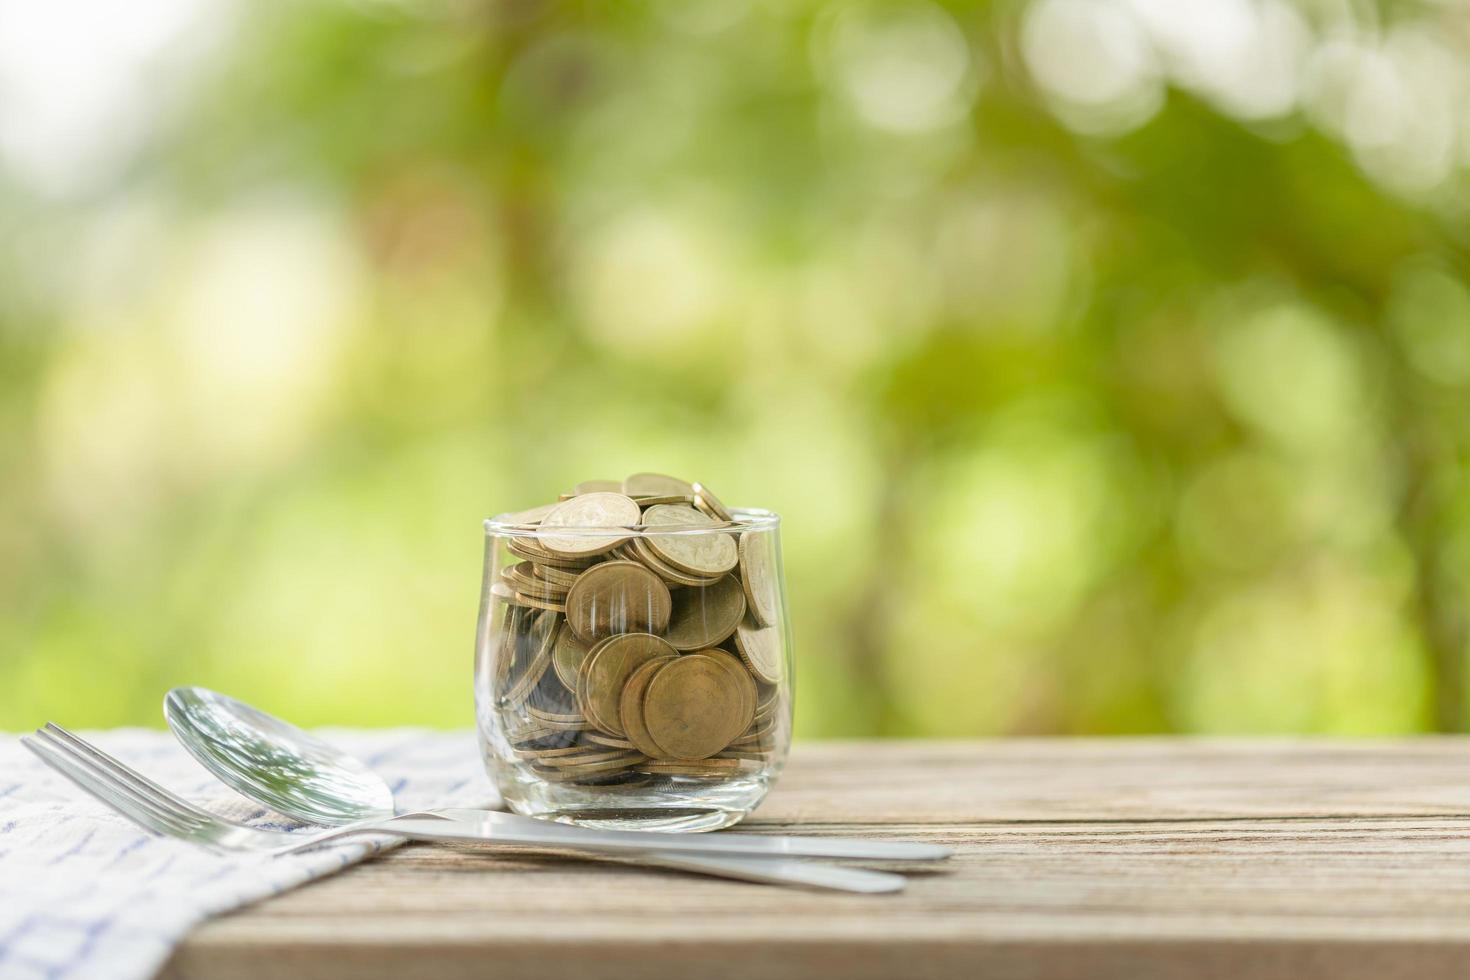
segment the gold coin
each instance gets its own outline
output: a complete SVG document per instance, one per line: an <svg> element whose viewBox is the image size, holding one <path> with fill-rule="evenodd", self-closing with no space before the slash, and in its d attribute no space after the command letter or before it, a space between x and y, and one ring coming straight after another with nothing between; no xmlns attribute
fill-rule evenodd
<svg viewBox="0 0 1470 980"><path fill-rule="evenodd" d="M740 582L730 575L726 575L714 584L703 588L684 588L674 594L670 619L664 636L679 651L697 650L715 646L733 634L744 618L746 598Z"/></svg>
<svg viewBox="0 0 1470 980"><path fill-rule="evenodd" d="M632 753L624 758L596 764L571 767L544 767L538 764L532 764L531 769L539 777L547 781L558 782L582 781L587 776L617 772L639 765L644 757Z"/></svg>
<svg viewBox="0 0 1470 980"><path fill-rule="evenodd" d="M622 483L622 492L629 495L658 496L664 495L693 497L693 485L674 477L653 473L638 473L627 477Z"/></svg>
<svg viewBox="0 0 1470 980"><path fill-rule="evenodd" d="M551 599L547 599L517 591L516 600L518 604L558 613L565 613L566 607L564 603Z"/></svg>
<svg viewBox="0 0 1470 980"><path fill-rule="evenodd" d="M779 699L780 689L778 685L761 683L758 688L757 714L774 708Z"/></svg>
<svg viewBox="0 0 1470 980"><path fill-rule="evenodd" d="M509 538L506 544L507 550L515 557L533 562L540 566L554 567L570 571L576 571L587 567L597 560L595 556L591 558L570 558L553 555L538 546L530 538Z"/></svg>
<svg viewBox="0 0 1470 980"><path fill-rule="evenodd" d="M745 768L751 765L740 759L711 757L697 762L686 763L662 761L654 761L641 764L636 767L639 772L655 775L710 779L726 779L745 771L755 771L757 767ZM723 763L736 763L733 767Z"/></svg>
<svg viewBox="0 0 1470 980"><path fill-rule="evenodd" d="M580 574L581 570L569 570L546 564L533 564L533 573L535 577L555 586L559 586L564 590L569 589L576 581Z"/></svg>
<svg viewBox="0 0 1470 980"><path fill-rule="evenodd" d="M583 720L582 716L575 712L554 712L539 708L533 705L527 705L526 712L531 718L544 723L575 723Z"/></svg>
<svg viewBox="0 0 1470 980"><path fill-rule="evenodd" d="M672 494L670 495L632 495L634 500L643 508L664 504L672 504L691 505L695 502L693 496Z"/></svg>
<svg viewBox="0 0 1470 980"><path fill-rule="evenodd" d="M694 491L693 502L695 507L715 521L733 523L735 519L731 511L709 489L699 482L694 482L692 486Z"/></svg>
<svg viewBox="0 0 1470 980"><path fill-rule="evenodd" d="M528 748L514 747L513 751L519 758L527 760L535 760L546 757L554 757L558 755L584 751L584 747L576 745L547 748Z"/></svg>
<svg viewBox="0 0 1470 980"><path fill-rule="evenodd" d="M567 737L573 737L561 732L538 725L515 725L513 716L511 721L505 724L507 738L514 745L522 746L528 743Z"/></svg>
<svg viewBox="0 0 1470 980"><path fill-rule="evenodd" d="M612 637L610 637L591 646L578 669L576 683L572 688L576 709L585 717L591 718L586 703L586 694L588 689L587 674L591 661L592 655Z"/></svg>
<svg viewBox="0 0 1470 980"><path fill-rule="evenodd" d="M566 688L571 691L576 690L578 672L589 651L589 647L578 637L572 628L564 628L559 632L553 651L552 663L558 677Z"/></svg>
<svg viewBox="0 0 1470 980"><path fill-rule="evenodd" d="M638 767L645 771L665 771L683 768L694 768L708 770L728 770L740 768L737 760L723 759L717 759L712 757L695 760L674 759L664 760L653 760L642 764Z"/></svg>
<svg viewBox="0 0 1470 980"><path fill-rule="evenodd" d="M675 661L676 657L665 656L642 665L630 675L624 686L619 705L619 716L626 736L633 746L646 755L656 757L664 755L663 750L651 739L643 720L643 699L649 682L656 673L665 666Z"/></svg>
<svg viewBox="0 0 1470 980"><path fill-rule="evenodd" d="M715 521L691 507L676 505L656 505L642 513L645 527L685 533L650 534L638 539L649 546L657 556L675 568L694 575L708 576L729 572L739 562L737 544L728 533L689 533L692 529L718 527Z"/></svg>
<svg viewBox="0 0 1470 980"><path fill-rule="evenodd" d="M585 738L588 743L626 750L635 748L631 741L591 731Z"/></svg>
<svg viewBox="0 0 1470 980"><path fill-rule="evenodd" d="M629 676L641 665L656 658L676 654L674 648L657 636L645 633L616 635L590 653L579 680L586 687L583 699L588 719L602 732L619 737L625 736L620 720L620 704L622 692Z"/></svg>
<svg viewBox="0 0 1470 980"><path fill-rule="evenodd" d="M680 586L703 587L718 581L721 576L696 576L675 568L662 560L650 549L645 539L638 538L630 542L623 550L635 560L650 568L671 587Z"/></svg>
<svg viewBox="0 0 1470 980"><path fill-rule="evenodd" d="M736 739L732 744L737 745L763 739L776 729L776 719L773 715L763 719L759 718L754 719L749 728Z"/></svg>
<svg viewBox="0 0 1470 980"><path fill-rule="evenodd" d="M515 680L505 695L505 703L513 707L523 704L545 674L551 663L551 652L557 629L561 628L559 618L555 614L543 613L533 622L531 635L535 646L535 651L527 667Z"/></svg>
<svg viewBox="0 0 1470 980"><path fill-rule="evenodd" d="M638 752L630 752L625 749L607 749L607 751L598 751L597 746L588 747L584 745L581 752L574 752L568 755L553 755L541 759L541 765L554 765L558 768L586 768L590 765L626 760L626 758L638 758Z"/></svg>
<svg viewBox="0 0 1470 980"><path fill-rule="evenodd" d="M748 620L738 627L735 634L735 643L741 658L755 676L765 683L774 685L779 684L784 674L783 652L778 631L774 628L757 628Z"/></svg>
<svg viewBox="0 0 1470 980"><path fill-rule="evenodd" d="M492 596L504 603L515 606L525 606L530 605L520 601L519 596L515 589L505 582L502 578L493 582L490 589Z"/></svg>
<svg viewBox="0 0 1470 980"><path fill-rule="evenodd" d="M586 529L624 529L640 522L640 508L632 499L619 493L596 492L578 496L557 505L541 521L538 545L556 556L583 557L605 553L629 538L628 533L613 533L605 534L587 533ZM578 532L557 533L557 528L576 528Z"/></svg>
<svg viewBox="0 0 1470 980"><path fill-rule="evenodd" d="M763 534L758 536L756 532L746 532L739 537L738 550L741 575L751 614L761 626L771 627L776 625L778 613L777 580L771 553L772 541Z"/></svg>
<svg viewBox="0 0 1470 980"><path fill-rule="evenodd" d="M614 634L651 632L660 633L667 628L672 607L668 587L650 570L637 562L614 560L599 564L581 574L566 596L568 620L580 638L589 642Z"/></svg>
<svg viewBox="0 0 1470 980"><path fill-rule="evenodd" d="M536 577L533 573L534 565L529 561L523 561L517 564L503 569L501 577L519 593L555 602L564 599L569 588Z"/></svg>
<svg viewBox="0 0 1470 980"><path fill-rule="evenodd" d="M727 668L713 656L698 653L686 655L663 667L649 682L643 701L643 720L653 743L662 749L661 756L689 760L704 759L725 747L748 723L748 718L741 718L742 697Z"/></svg>
<svg viewBox="0 0 1470 980"><path fill-rule="evenodd" d="M731 689L738 694L739 700L735 724L730 733L730 738L734 739L749 729L753 721L757 697L756 685L750 673L736 656L722 649L714 648L699 652L713 658L726 670L730 679Z"/></svg>

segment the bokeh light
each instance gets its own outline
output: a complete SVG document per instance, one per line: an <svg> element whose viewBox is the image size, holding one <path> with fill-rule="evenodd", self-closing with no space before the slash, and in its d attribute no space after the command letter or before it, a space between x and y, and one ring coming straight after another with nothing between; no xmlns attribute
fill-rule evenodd
<svg viewBox="0 0 1470 980"><path fill-rule="evenodd" d="M729 502L780 510L798 655L797 726L801 736L1117 732L1393 732L1466 729L1470 591L1470 30L1457 4L1320 0L850 0L474 5L451 0L154 0L117 9L0 0L0 530L0 726L157 724L159 695L174 683L208 683L307 723L467 725L481 517L538 502L581 480L654 469L708 482Z"/></svg>

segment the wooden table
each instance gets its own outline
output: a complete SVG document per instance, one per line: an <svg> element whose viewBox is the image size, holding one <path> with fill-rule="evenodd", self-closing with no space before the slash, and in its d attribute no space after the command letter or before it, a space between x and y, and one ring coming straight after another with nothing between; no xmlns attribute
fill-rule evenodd
<svg viewBox="0 0 1470 980"><path fill-rule="evenodd" d="M753 830L939 840L960 849L945 870L916 875L903 895L866 897L783 889L565 859L416 845L201 927L177 952L164 974L171 978L594 978L1003 977L1212 978L1426 978L1470 975L1470 740L1443 738L1391 742L1144 739L800 744L781 784L747 826Z"/></svg>

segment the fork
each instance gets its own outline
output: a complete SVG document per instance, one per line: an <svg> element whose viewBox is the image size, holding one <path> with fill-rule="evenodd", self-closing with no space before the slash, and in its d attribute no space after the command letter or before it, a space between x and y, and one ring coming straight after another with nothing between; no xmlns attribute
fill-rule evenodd
<svg viewBox="0 0 1470 980"><path fill-rule="evenodd" d="M422 840L547 846L607 858L624 852L634 863L752 881L871 893L901 890L905 882L901 875L813 863L780 857L687 855L576 840L571 828L557 827L554 833L497 829L492 838L482 832L473 834L458 826L458 821L425 811L350 825L311 836L248 826L207 811L174 794L83 739L52 723L20 741L47 765L104 804L144 829L222 852L248 852L277 856L298 851L305 847L354 833L381 832ZM430 829L441 821L444 830Z"/></svg>

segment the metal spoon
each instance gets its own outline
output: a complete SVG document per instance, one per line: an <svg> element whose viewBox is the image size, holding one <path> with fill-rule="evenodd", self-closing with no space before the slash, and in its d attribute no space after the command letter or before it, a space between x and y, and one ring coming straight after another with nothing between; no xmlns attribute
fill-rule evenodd
<svg viewBox="0 0 1470 980"><path fill-rule="evenodd" d="M169 691L164 700L164 715L176 739L206 769L237 792L279 812L318 826L338 826L395 816L393 792L381 778L356 758L284 721L237 700L201 687L180 687Z"/></svg>
<svg viewBox="0 0 1470 980"><path fill-rule="evenodd" d="M342 826L394 816L392 792L382 778L352 756L284 721L227 696L195 686L171 690L164 701L165 716L176 738L202 765L236 791L279 812L319 825ZM943 859L953 854L949 848L924 843L858 839L742 834L692 834L587 829L497 811L433 810L434 816L455 822L453 839L464 840L467 834L493 841L496 834L535 835L546 844L627 850L737 855L919 861ZM421 819L403 828L425 829Z"/></svg>

